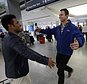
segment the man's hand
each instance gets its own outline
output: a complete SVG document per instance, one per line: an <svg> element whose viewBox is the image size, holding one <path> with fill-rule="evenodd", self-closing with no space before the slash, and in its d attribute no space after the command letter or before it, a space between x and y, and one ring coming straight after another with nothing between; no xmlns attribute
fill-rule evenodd
<svg viewBox="0 0 87 84"><path fill-rule="evenodd" d="M76 41L73 41L75 42L70 44L71 49L76 50L79 48L79 43L77 39Z"/></svg>
<svg viewBox="0 0 87 84"><path fill-rule="evenodd" d="M49 58L48 65L50 68L54 67L56 63L51 59L53 58Z"/></svg>
<svg viewBox="0 0 87 84"><path fill-rule="evenodd" d="M35 31L36 32L40 32L42 30L40 28L36 28Z"/></svg>

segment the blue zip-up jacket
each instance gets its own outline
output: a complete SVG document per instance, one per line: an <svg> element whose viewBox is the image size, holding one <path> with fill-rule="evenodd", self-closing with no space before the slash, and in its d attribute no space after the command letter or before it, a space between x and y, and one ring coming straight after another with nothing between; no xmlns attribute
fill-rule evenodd
<svg viewBox="0 0 87 84"><path fill-rule="evenodd" d="M74 51L70 48L70 44L74 42L74 37L77 38L78 42L79 42L79 46L82 47L83 46L85 39L84 41L84 36L83 35L75 25L70 22L72 21L69 21L64 28L63 32L61 34L61 25L58 26L52 29L44 29L46 30L42 29L40 32L40 33L49 34L54 34L55 37L57 42L57 53L65 55L67 55L71 56L73 52Z"/></svg>

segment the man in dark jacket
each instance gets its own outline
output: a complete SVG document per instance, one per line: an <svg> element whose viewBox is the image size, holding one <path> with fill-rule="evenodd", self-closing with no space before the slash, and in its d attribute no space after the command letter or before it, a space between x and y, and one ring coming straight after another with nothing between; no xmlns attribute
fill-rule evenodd
<svg viewBox="0 0 87 84"><path fill-rule="evenodd" d="M71 67L67 66L67 64L73 52L73 50L77 50L79 48L83 46L84 42L84 38L82 34L74 24L73 25L69 19L68 21L69 11L66 9L61 9L60 11L59 18L61 22L61 25L58 26L52 29L44 29L46 30L38 28L37 27L36 32L38 32L46 34L54 34L57 42L57 54L56 59L58 71L59 81L58 79L58 84L64 84L64 77L65 79L64 75L64 71L65 69L68 73L68 77L70 77L73 71L73 69Z"/></svg>
<svg viewBox="0 0 87 84"><path fill-rule="evenodd" d="M51 68L53 67L55 63L54 62L52 59L41 55L34 51L29 48L25 45L24 44L18 35L18 34L22 29L20 23L17 21L16 16L12 15L8 14L10 15L5 15L1 20L1 22L3 26L8 32L8 34L6 34L3 40L2 45L2 50L5 63L5 71L7 78L13 79L12 83L10 84L31 84L30 81L31 80L26 80L30 78L27 78L27 74L29 73L28 60L29 59L33 61L35 61L42 64L47 65Z"/></svg>

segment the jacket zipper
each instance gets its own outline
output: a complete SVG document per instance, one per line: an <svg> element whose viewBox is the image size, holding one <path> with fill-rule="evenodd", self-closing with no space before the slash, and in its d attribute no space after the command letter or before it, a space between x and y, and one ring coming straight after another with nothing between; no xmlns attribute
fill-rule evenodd
<svg viewBox="0 0 87 84"><path fill-rule="evenodd" d="M62 48L61 43L61 39L62 35L61 28L60 29L60 54L61 52L61 46Z"/></svg>

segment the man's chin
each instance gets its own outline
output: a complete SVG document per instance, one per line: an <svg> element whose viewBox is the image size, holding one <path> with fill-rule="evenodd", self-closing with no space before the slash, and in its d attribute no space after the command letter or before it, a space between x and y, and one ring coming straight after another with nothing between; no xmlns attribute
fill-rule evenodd
<svg viewBox="0 0 87 84"><path fill-rule="evenodd" d="M62 22L64 22L64 20L59 20Z"/></svg>
<svg viewBox="0 0 87 84"><path fill-rule="evenodd" d="M20 31L16 31L16 33L19 33L23 31L24 30L18 30Z"/></svg>

